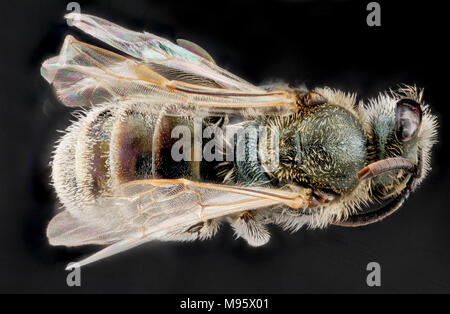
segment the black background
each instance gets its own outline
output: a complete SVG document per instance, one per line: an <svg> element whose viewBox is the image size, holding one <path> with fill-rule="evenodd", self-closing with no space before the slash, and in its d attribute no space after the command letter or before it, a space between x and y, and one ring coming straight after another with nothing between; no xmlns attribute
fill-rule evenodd
<svg viewBox="0 0 450 314"><path fill-rule="evenodd" d="M96 251L100 247L68 248L48 246L44 230L55 209L55 195L48 183L50 153L60 131L70 124L71 112L56 101L51 89L39 73L41 62L59 51L65 35L69 33L84 41L101 45L98 41L67 26L63 19L68 1L8 1L1 4L0 139L1 143L0 218L0 292L85 292L216 293L391 292L450 292L450 210L447 205L449 177L446 122L448 83L448 19L439 2L422 1L418 3L381 1L382 27L367 27L367 1L247 1L143 1L80 1L82 12L97 15L134 30L146 30L169 39L184 38L197 43L210 52L218 64L253 83L260 84L277 79L296 84L304 83L308 87L327 86L358 93L359 98L366 99L400 83L415 84L425 88L425 98L439 118L439 144L434 147L433 172L397 213L380 223L361 228L349 229L332 227L322 230L302 230L292 235L273 226L271 241L265 247L251 248L242 240L233 240L233 232L225 224L216 237L209 241L189 243L152 243L82 268L82 288L66 287L66 265ZM371 288L366 285L366 265L373 260L381 264L383 286Z"/></svg>

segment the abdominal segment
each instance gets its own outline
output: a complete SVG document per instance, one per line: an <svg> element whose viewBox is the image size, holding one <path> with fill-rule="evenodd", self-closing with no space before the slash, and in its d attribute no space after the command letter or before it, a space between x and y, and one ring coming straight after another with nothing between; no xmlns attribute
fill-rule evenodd
<svg viewBox="0 0 450 314"><path fill-rule="evenodd" d="M139 179L151 178L153 173L152 159L152 144L155 125L157 118L155 115L146 114L141 112L130 109L124 109L119 111L118 116L115 121L112 134L110 155L111 171L113 176L114 184L119 184Z"/></svg>
<svg viewBox="0 0 450 314"><path fill-rule="evenodd" d="M94 199L99 195L110 190L110 183L111 179L109 157L110 147L111 131L114 121L115 115L109 108L96 108L83 117L68 128L67 133L63 136L56 149L53 160L52 178L55 189L61 201L66 208L81 208L83 203Z"/></svg>

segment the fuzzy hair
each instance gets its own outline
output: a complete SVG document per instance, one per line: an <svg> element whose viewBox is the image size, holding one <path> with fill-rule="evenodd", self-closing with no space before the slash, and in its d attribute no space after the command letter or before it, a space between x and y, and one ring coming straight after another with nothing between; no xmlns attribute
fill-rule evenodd
<svg viewBox="0 0 450 314"><path fill-rule="evenodd" d="M329 104L333 104L334 105L339 106L349 111L358 118L359 114L355 107L356 101L356 93L350 94L352 93L346 93L339 90L328 88L330 87L324 87L322 88L316 88L315 91L327 99Z"/></svg>
<svg viewBox="0 0 450 314"><path fill-rule="evenodd" d="M370 186L368 182L363 181L348 195L344 197L339 201L320 207L313 211L308 215L300 215L293 213L289 210L275 211L273 218L274 222L280 225L285 229L295 231L306 225L309 228L322 228L326 227L333 222L347 219L349 215L354 214L361 205L367 205L369 200L369 194ZM334 89L324 87L313 90L326 98L328 103L334 105L341 107L352 113L355 117L361 121L363 115L359 110L360 103L357 107L356 102L356 94L347 93Z"/></svg>
<svg viewBox="0 0 450 314"><path fill-rule="evenodd" d="M254 246L261 246L267 243L270 239L270 234L266 226L265 218L263 212L257 211L251 212L253 213L245 212L243 214L231 217L228 217L228 221L232 227L235 233L236 238L242 238L247 241L249 245ZM246 219L243 217L247 217Z"/></svg>
<svg viewBox="0 0 450 314"><path fill-rule="evenodd" d="M420 170L421 176L415 182L414 188L416 188L423 180L431 170L431 151L432 147L437 141L437 131L438 125L436 116L432 115L428 104L423 101L423 89L420 89L415 86L402 85L397 91L391 90L387 92L379 94L377 98L370 99L367 105L359 108L362 113L365 130L370 135L372 131L370 126L372 121L381 114L395 117L395 110L398 101L403 98L408 98L413 100L420 104L422 111L422 121L419 130L417 134L419 147L421 151L422 168Z"/></svg>

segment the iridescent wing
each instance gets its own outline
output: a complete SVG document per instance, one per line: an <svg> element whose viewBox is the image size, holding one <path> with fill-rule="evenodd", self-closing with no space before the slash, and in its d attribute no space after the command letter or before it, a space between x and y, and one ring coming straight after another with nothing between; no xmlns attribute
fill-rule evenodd
<svg viewBox="0 0 450 314"><path fill-rule="evenodd" d="M302 208L308 205L306 197L300 193L281 189L272 189L253 187L239 187L190 181L185 179L151 179L130 182L122 185L114 195L106 196L90 204L83 204L83 208L68 208L53 218L47 229L47 235L52 245L75 246L89 244L111 245L78 264L83 265L128 249L148 241L156 239L165 240L178 233L186 232L190 226L213 219L248 210L262 208L277 204L283 204L293 208Z"/></svg>
<svg viewBox="0 0 450 314"><path fill-rule="evenodd" d="M150 99L152 103L172 104L191 109L186 112L198 113L205 112L210 114L215 112L224 113L241 111L245 109L253 109L256 114L275 112L280 114L296 112L297 108L297 95L295 91L285 89L267 90L250 84L217 66L201 53L197 54L190 51L200 51L190 43L182 42L184 46L190 46L189 50L151 34L132 32L102 19L86 15L80 15L80 20L76 25L83 30L133 57L129 58L98 47L79 42L71 36L67 36L59 56L51 58L43 63L41 73L54 87L58 97L66 106L87 106L121 100L132 99L136 101L145 102Z"/></svg>
<svg viewBox="0 0 450 314"><path fill-rule="evenodd" d="M174 44L168 40L146 32L141 33L128 30L120 26L103 19L94 16L83 14L71 13L65 17L76 21L73 25L85 32L130 56L142 61L151 68L154 68L164 76L170 79L178 80L182 77L181 81L189 80L189 74L194 77L197 85L210 86L234 90L253 92L263 92L263 90L249 83L227 71L217 66L212 62L208 53L198 46L193 43L183 40L178 41L185 47Z"/></svg>

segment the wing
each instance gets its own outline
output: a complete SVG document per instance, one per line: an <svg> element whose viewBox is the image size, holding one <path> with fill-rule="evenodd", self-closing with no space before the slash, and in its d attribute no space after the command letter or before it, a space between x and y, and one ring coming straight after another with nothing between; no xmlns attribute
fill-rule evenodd
<svg viewBox="0 0 450 314"><path fill-rule="evenodd" d="M90 244L111 245L78 264L83 265L120 252L154 239L167 239L176 234L184 232L191 226L210 220L246 210L253 210L277 204L283 204L293 208L303 208L307 206L307 198L298 191L294 192L286 190L251 187L242 187L196 182L183 179L151 179L134 181L123 184L115 195L106 196L91 204L86 204L79 210L69 208L55 216L50 223L47 230L47 235L52 245L76 246Z"/></svg>
<svg viewBox="0 0 450 314"><path fill-rule="evenodd" d="M189 79L189 73L199 85L222 87L226 89L253 92L262 92L265 91L249 83L227 71L215 65L208 53L198 46L185 40L179 40L179 45L174 44L168 40L146 32L142 33L128 30L120 26L103 19L97 17L84 14L70 13L65 17L69 19L75 18L75 26L94 37L99 39L111 46L137 59L144 61L150 67L155 68L164 73L163 76L171 76L171 79L177 79L181 76L186 76L185 79Z"/></svg>
<svg viewBox="0 0 450 314"><path fill-rule="evenodd" d="M194 44L181 41L189 50L151 34L132 32L104 20L82 14L78 27L133 57L129 58L113 52L78 41L71 36L67 36L59 56L48 59L42 64L41 72L45 79L54 86L58 98L67 106L87 106L120 100L132 99L138 102L148 102L162 104L170 103L187 108L186 113L227 113L240 112L244 109L254 109L255 113L265 114L271 112L282 113L291 113L297 111L297 91L282 89L268 91L250 84L215 65L202 53L196 54L190 51L199 51L199 47L195 48Z"/></svg>

